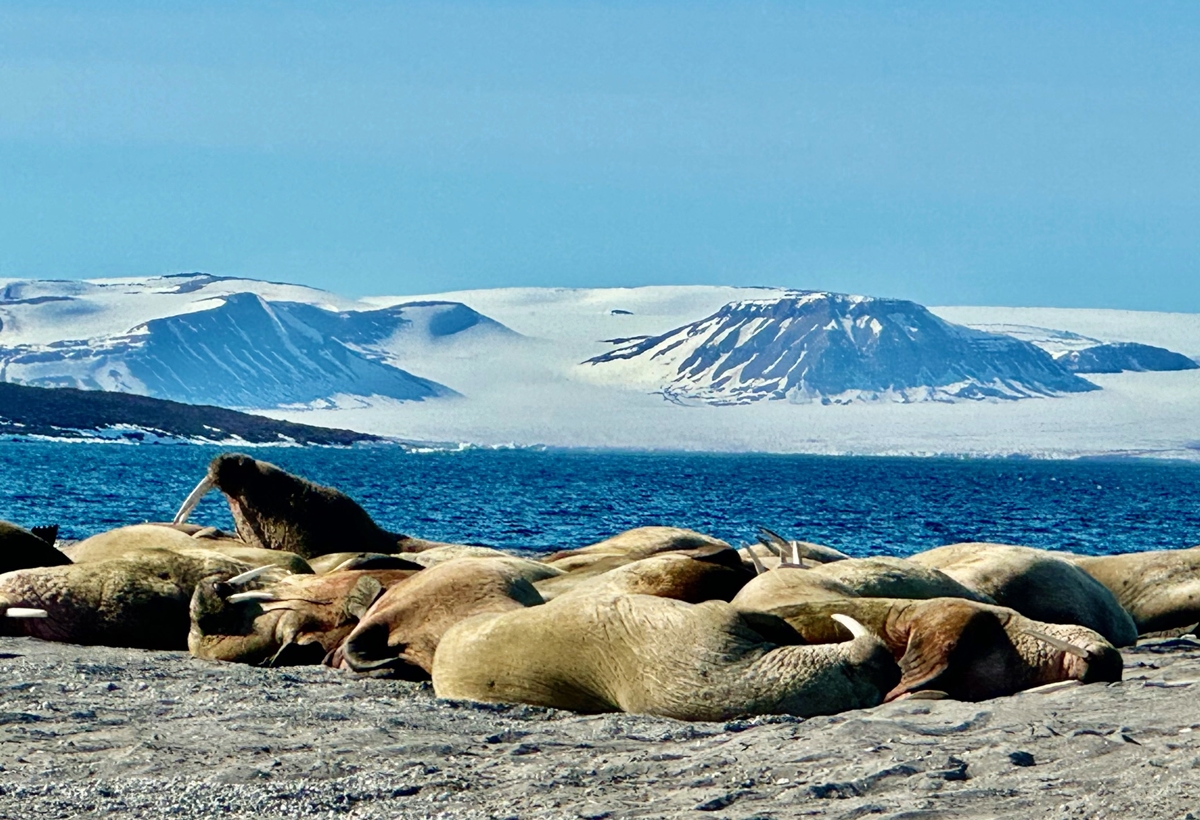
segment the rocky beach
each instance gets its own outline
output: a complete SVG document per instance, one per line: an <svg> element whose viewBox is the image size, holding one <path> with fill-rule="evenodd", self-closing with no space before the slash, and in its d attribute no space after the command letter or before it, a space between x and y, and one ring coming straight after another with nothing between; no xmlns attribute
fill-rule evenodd
<svg viewBox="0 0 1200 820"><path fill-rule="evenodd" d="M724 723L690 723L625 714L581 715L524 706L490 705L438 700L428 685L358 678L324 667L269 669L199 661L181 652L155 652L49 643L23 638L0 638L0 818L134 817L571 818L676 817L747 818L1188 818L1200 808L1200 641L1184 638L1145 641L1124 651L1125 673L1122 683L1057 687L977 703L912 699L822 718L765 717Z"/></svg>

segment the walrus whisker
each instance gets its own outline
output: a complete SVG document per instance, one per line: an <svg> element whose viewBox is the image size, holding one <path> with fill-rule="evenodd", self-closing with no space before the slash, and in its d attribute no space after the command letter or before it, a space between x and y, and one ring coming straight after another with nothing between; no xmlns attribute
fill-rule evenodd
<svg viewBox="0 0 1200 820"><path fill-rule="evenodd" d="M831 619L843 626L850 632L854 639L870 635L871 633L860 622L849 616L839 613L831 614Z"/></svg>
<svg viewBox="0 0 1200 820"><path fill-rule="evenodd" d="M271 602L279 600L275 594L265 590L255 590L233 594L224 600L229 603L239 603L248 601Z"/></svg>
<svg viewBox="0 0 1200 820"><path fill-rule="evenodd" d="M757 555L752 544L747 544L745 548L755 568L756 575L760 575L766 572L767 570Z"/></svg>
<svg viewBox="0 0 1200 820"><path fill-rule="evenodd" d="M204 496L214 488L215 484L207 474L195 487L184 500L173 520L173 524L181 524L185 522L193 510Z"/></svg>
<svg viewBox="0 0 1200 820"><path fill-rule="evenodd" d="M1089 653L1081 647L1066 641L1032 629L1024 629L1023 632L1027 635L1043 642L1059 650L1076 656L1086 660L1090 657Z"/></svg>
<svg viewBox="0 0 1200 820"><path fill-rule="evenodd" d="M253 580L275 568L274 564L266 564L233 576L224 583L235 586L241 585Z"/></svg>
<svg viewBox="0 0 1200 820"><path fill-rule="evenodd" d="M17 619L34 619L47 618L48 614L47 610L38 608L16 607L9 607L5 613L6 617Z"/></svg>

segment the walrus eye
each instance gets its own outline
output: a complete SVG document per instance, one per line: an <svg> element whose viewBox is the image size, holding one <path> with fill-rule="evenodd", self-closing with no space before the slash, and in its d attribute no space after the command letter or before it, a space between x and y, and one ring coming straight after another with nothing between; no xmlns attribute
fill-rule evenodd
<svg viewBox="0 0 1200 820"><path fill-rule="evenodd" d="M1025 629L1022 631L1027 635L1045 643L1056 649L1081 658L1086 660L1090 657L1089 653L1081 647L1066 641L1035 630Z"/></svg>
<svg viewBox="0 0 1200 820"><path fill-rule="evenodd" d="M173 524L181 524L185 522L190 514L204 496L215 487L214 483L210 477L206 475L187 496L173 519Z"/></svg>

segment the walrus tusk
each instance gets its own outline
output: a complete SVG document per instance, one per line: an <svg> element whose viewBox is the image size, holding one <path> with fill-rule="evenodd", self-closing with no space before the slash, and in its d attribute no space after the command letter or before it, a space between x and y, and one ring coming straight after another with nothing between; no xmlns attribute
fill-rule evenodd
<svg viewBox="0 0 1200 820"><path fill-rule="evenodd" d="M790 543L792 551L792 555L793 563L799 566L803 566L799 542L797 541L791 541Z"/></svg>
<svg viewBox="0 0 1200 820"><path fill-rule="evenodd" d="M757 576L766 572L766 568L762 563L751 544L747 544L745 548L755 568L756 574Z"/></svg>
<svg viewBox="0 0 1200 820"><path fill-rule="evenodd" d="M1086 660L1090 657L1089 653L1081 647L1066 641L1032 629L1024 629L1023 632L1027 635L1043 642L1059 650L1076 656Z"/></svg>
<svg viewBox="0 0 1200 820"><path fill-rule="evenodd" d="M210 477L206 475L195 487L184 500L173 520L173 524L181 524L185 522L195 507L204 496L216 486Z"/></svg>
<svg viewBox="0 0 1200 820"><path fill-rule="evenodd" d="M835 621L847 629L855 639L872 634L862 624L850 616L838 613L829 616Z"/></svg>
<svg viewBox="0 0 1200 820"><path fill-rule="evenodd" d="M48 613L45 609L20 607L9 607L5 613L6 617L18 619L33 619L48 618Z"/></svg>
<svg viewBox="0 0 1200 820"><path fill-rule="evenodd" d="M225 600L229 603L239 603L247 601L272 602L280 600L275 594L265 590L257 590L238 593L228 596Z"/></svg>
<svg viewBox="0 0 1200 820"><path fill-rule="evenodd" d="M773 553L778 556L782 557L781 545L786 546L788 542L776 533L760 525L759 530L760 534L758 540Z"/></svg>
<svg viewBox="0 0 1200 820"><path fill-rule="evenodd" d="M266 564L233 576L224 583L236 586L241 585L253 580L275 568L274 564Z"/></svg>

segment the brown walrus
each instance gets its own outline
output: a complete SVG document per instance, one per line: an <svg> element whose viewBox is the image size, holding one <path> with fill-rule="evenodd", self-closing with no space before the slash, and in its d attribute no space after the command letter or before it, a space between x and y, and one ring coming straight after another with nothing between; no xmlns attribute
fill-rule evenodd
<svg viewBox="0 0 1200 820"><path fill-rule="evenodd" d="M940 570L965 586L992 597L998 605L1009 607L1028 617L1050 623L1082 625L1098 632L1117 647L1136 643L1138 630L1132 619L1108 589L1074 564L1047 551L1026 547L986 543L962 543L936 548L911 556L909 560Z"/></svg>
<svg viewBox="0 0 1200 820"><path fill-rule="evenodd" d="M767 714L819 715L876 705L897 682L900 673L886 645L865 631L843 644L803 645L797 632L776 616L741 612L719 600L695 604L649 595L601 594L562 597L544 605L463 620L444 634L434 657L432 679L438 697L531 704L583 712L625 711L689 720L723 720L744 715Z"/></svg>
<svg viewBox="0 0 1200 820"><path fill-rule="evenodd" d="M342 492L293 475L273 465L242 454L220 454L210 462L206 475L182 504L174 523L183 523L202 497L214 488L220 490L227 499L239 537L250 546L287 551L308 558L334 552L360 551L393 554L400 549L399 542L403 537L380 528L358 504Z"/></svg>
<svg viewBox="0 0 1200 820"><path fill-rule="evenodd" d="M374 603L335 654L331 664L362 673L382 674L409 679L427 679L436 650L445 631L461 620L482 613L500 612L541 604L543 600L531 583L556 571L536 561L509 556L503 557L464 558L437 564L391 587Z"/></svg>
<svg viewBox="0 0 1200 820"><path fill-rule="evenodd" d="M1121 680L1123 664L1121 653L1099 634L1083 626L1042 623L1025 617L1011 609L954 598L912 599L858 598L837 601L824 601L777 606L767 611L784 619L809 642L820 643L845 640L849 633L829 616L838 613L850 616L881 637L900 665L902 680L886 695L889 700L906 693L926 689L942 690L955 699L973 701L1006 695L1032 687L1065 680L1088 682Z"/></svg>
<svg viewBox="0 0 1200 820"><path fill-rule="evenodd" d="M202 580L196 587L190 603L191 628L188 637L188 648L194 656L205 659L273 666L321 664L359 622L368 609L386 589L412 576L417 570L388 570L341 570L324 575L292 575L255 590L246 590L241 584L212 577Z"/></svg>
<svg viewBox="0 0 1200 820"><path fill-rule="evenodd" d="M303 558L292 553L249 546L240 539L213 529L184 524L180 525L150 523L122 527L97 534L66 548L71 560L77 563L90 563L119 557L143 550L164 549L178 551L201 549L219 552L238 561L254 566L271 564L289 572L299 574L310 574L314 571Z"/></svg>

